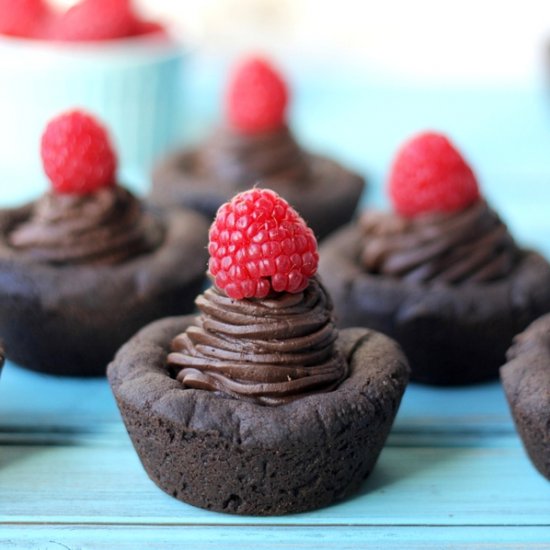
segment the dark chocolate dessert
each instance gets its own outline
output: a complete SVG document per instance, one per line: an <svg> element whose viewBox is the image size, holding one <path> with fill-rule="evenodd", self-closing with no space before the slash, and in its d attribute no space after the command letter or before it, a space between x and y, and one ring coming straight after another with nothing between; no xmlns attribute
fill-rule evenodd
<svg viewBox="0 0 550 550"><path fill-rule="evenodd" d="M106 132L95 120L80 111L60 116L49 124L43 139L42 152L46 171L52 181L53 189L35 202L19 208L0 211L0 297L3 306L0 312L0 337L6 342L10 359L28 368L55 374L82 376L102 375L118 347L140 328L156 318L193 310L193 298L203 285L207 226L202 217L192 212L168 213L148 208L127 190L114 183L116 165ZM60 160L56 155L68 157Z"/></svg>
<svg viewBox="0 0 550 550"><path fill-rule="evenodd" d="M258 183L273 188L298 210L311 227L318 238L322 238L352 218L364 187L364 179L328 158L305 151L297 142L285 121L285 114L288 92L281 78L267 62L254 58L243 64L230 84L227 102L227 125L215 132L212 137L198 147L179 151L169 156L158 165L154 172L151 198L154 202L165 205L181 204L196 209L212 219L220 205L227 201L236 193Z"/></svg>
<svg viewBox="0 0 550 550"><path fill-rule="evenodd" d="M217 284L196 299L200 315L160 320L143 329L119 351L108 369L108 377L128 431L147 473L160 488L182 501L211 510L238 514L277 515L322 507L350 495L372 471L395 417L410 371L398 346L385 336L366 329L349 329L339 333L334 325L331 300L315 275L317 260L314 235L289 205L271 191L258 189L240 194L221 209L210 231L210 272Z"/></svg>
<svg viewBox="0 0 550 550"><path fill-rule="evenodd" d="M529 457L540 473L550 480L550 315L545 315L531 324L525 331L517 336L507 354L508 361L500 370L500 375L515 423Z"/></svg>
<svg viewBox="0 0 550 550"><path fill-rule="evenodd" d="M333 345L338 336L332 320L332 306L324 289L314 278L303 292L296 294L285 293L270 299L232 300L213 286L195 300L201 314L196 324L174 339L168 361L176 378L185 386L223 392L228 395L267 405L281 404L311 393L333 390L348 376L348 367L343 357ZM245 337L247 346L243 349Z"/></svg>
<svg viewBox="0 0 550 550"><path fill-rule="evenodd" d="M423 134L406 144L397 157L390 180L390 189L396 213L366 212L358 224L344 228L328 240L321 249L320 272L334 300L337 320L340 326L364 326L381 331L399 341L411 363L413 379L424 383L444 385L467 384L495 378L513 336L540 315L550 310L550 264L537 253L520 249L502 221L480 196L475 177L458 153L444 137L436 134Z"/></svg>

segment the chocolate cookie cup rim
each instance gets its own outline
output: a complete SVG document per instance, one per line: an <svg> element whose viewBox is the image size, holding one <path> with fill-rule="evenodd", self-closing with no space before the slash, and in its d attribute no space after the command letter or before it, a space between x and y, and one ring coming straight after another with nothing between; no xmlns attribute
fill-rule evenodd
<svg viewBox="0 0 550 550"><path fill-rule="evenodd" d="M190 170L189 166L194 164L194 160L200 153L200 146L196 146L172 151L153 168L152 178L153 182L150 195L154 196L160 185L179 185L192 188L205 181L209 184L205 187L208 191L217 190L223 202L238 192L250 188L250 182L244 182L240 187L229 185L224 185L220 178L208 177L208 174L197 174L195 170ZM336 160L319 153L303 152L309 163L323 167L329 166L334 171L345 177L344 179L360 183L362 191L366 184L366 179L358 173L346 167ZM304 189L308 190L315 187L315 179L310 176L310 181L288 181L275 177L261 180L262 185L272 186L274 184L284 186L290 190L296 185L296 191L299 195Z"/></svg>
<svg viewBox="0 0 550 550"><path fill-rule="evenodd" d="M6 237L8 233L18 222L23 221L28 217L34 203L30 202L19 207L0 209L0 266L7 263L17 270L21 270L23 279L33 281L34 289L48 287L52 280L75 278L75 287L92 287L96 285L106 286L110 278L143 279L141 283L137 280L138 286L152 286L146 279L148 274L154 275L160 261L174 255L174 251L178 251L177 259L185 261L185 266L189 267L188 248L196 246L196 235L200 234L201 225L204 233L203 243L206 248L208 221L196 212L186 208L184 213L166 208L146 207L156 221L161 223L163 236L157 247L115 264L51 264L44 262L34 261L31 257L26 257L7 243ZM178 270L178 284L194 281L201 270L204 271L203 259L192 258L198 264L190 269ZM64 286L57 288L59 295L73 293ZM191 222L196 230L191 234L184 228ZM159 272L158 277L164 277ZM207 256L205 251L204 262Z"/></svg>
<svg viewBox="0 0 550 550"><path fill-rule="evenodd" d="M329 392L313 394L276 406L258 404L240 400L205 390L183 388L180 382L170 376L166 364L170 339L194 322L195 315L187 315L162 319L147 325L122 347L107 368L107 375L115 396L133 408L164 417L168 420L202 432L211 431L244 445L272 446L277 440L284 439L300 440L302 436L300 432L310 426L302 421L321 407L343 410L343 405L351 411L357 411L362 400L368 408L373 406L370 397L376 394L377 389L386 398L401 398L409 377L409 368L406 359L398 345L387 336L367 329L347 329L341 332L338 342L342 343L344 335L355 342L347 349L343 349L346 359L350 364L350 374L337 388ZM373 341L383 348L383 352L371 359L378 370L383 369L386 376L380 376L380 380L392 379L394 384L378 384L369 376L374 368L355 369L351 360L358 349L364 346L373 347ZM232 429L227 432L218 419L230 420ZM279 432L266 431L264 425L268 417L270 422L270 431L275 424ZM206 407L208 414L197 414L199 407ZM216 403L215 414L209 405ZM341 398L350 395L350 400ZM374 417L377 410L371 409Z"/></svg>
<svg viewBox="0 0 550 550"><path fill-rule="evenodd" d="M542 352L543 357L546 357L550 366L550 313L546 313L534 321L523 331L514 338L514 340L507 353L507 364L517 359L525 357L532 353L538 353Z"/></svg>
<svg viewBox="0 0 550 550"><path fill-rule="evenodd" d="M518 434L526 452L533 465L545 479L550 480L550 441L547 437L550 420L550 314L545 314L533 322L522 332L516 336L507 354L507 361L500 369L500 377L512 417Z"/></svg>
<svg viewBox="0 0 550 550"><path fill-rule="evenodd" d="M8 308L0 318L0 323L10 359L15 363L31 370L57 375L85 377L105 375L106 366L121 345L145 324L153 319L183 311L191 311L192 299L203 285L206 261L207 221L192 211L183 216L175 212L158 214L166 217L166 232L164 240L154 251L115 265L80 265L58 266L38 263L25 258L1 241L12 216L21 215L21 209L0 211L0 297Z"/></svg>
<svg viewBox="0 0 550 550"><path fill-rule="evenodd" d="M193 171L182 171L175 168L168 173L164 172L163 163L175 161L165 160L153 170L153 183L148 196L152 203L162 205L178 204L189 207L209 217L213 217L219 207L236 193L258 183L270 187L284 197L304 218L312 228L318 240L324 239L330 234L353 218L367 184L363 176L326 157L309 153L316 161L318 167L315 172L321 177L310 177L310 181L286 181L282 179L266 179L258 181L250 181L241 188L233 187L219 178L210 179ZM197 150L174 152L169 158L195 154ZM330 168L330 175L322 174Z"/></svg>
<svg viewBox="0 0 550 550"><path fill-rule="evenodd" d="M500 367L500 376L507 399L513 412L517 408L526 409L530 408L534 411L549 414L547 407L550 403L550 312L536 319L522 332L514 337L514 340L507 353L507 362ZM531 412L529 416L536 416L536 412Z"/></svg>
<svg viewBox="0 0 550 550"><path fill-rule="evenodd" d="M538 252L527 249L519 248L519 259L516 265L507 276L493 281L481 283L468 283L455 285L441 282L431 283L404 281L397 277L392 277L366 272L358 262L359 254L359 243L362 237L359 227L355 223L350 223L334 232L321 246L320 265L327 263L327 250L335 254L341 261L338 271L339 275L338 280L350 283L356 282L357 280L371 284L378 284L391 285L396 289L404 292L408 295L419 296L419 291L429 290L444 293L457 299L463 300L465 293L478 295L485 298L488 289L502 289L503 293L516 282L529 266L529 262L535 259L546 260ZM324 280L327 280L326 269L321 268L320 273ZM499 302L499 309L503 302ZM346 288L350 288L349 283ZM330 289L332 285L328 285Z"/></svg>

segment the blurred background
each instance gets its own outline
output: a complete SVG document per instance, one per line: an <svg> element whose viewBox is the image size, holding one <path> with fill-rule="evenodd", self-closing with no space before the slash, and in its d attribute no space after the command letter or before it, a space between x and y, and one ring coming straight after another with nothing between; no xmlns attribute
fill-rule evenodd
<svg viewBox="0 0 550 550"><path fill-rule="evenodd" d="M142 11L181 29L183 38L190 32L200 45L202 52L230 56L239 51L258 48L284 56L289 55L317 62L331 61L338 64L351 65L415 80L461 84L473 81L477 83L516 83L536 78L545 41L550 31L550 19L548 3L541 0L530 0L506 2L495 0L452 0L444 2L433 0L389 0L382 2L355 0L341 0L337 2L321 2L314 0L177 0L136 0ZM72 5L71 0L55 0L59 6Z"/></svg>
<svg viewBox="0 0 550 550"><path fill-rule="evenodd" d="M284 56L304 58L311 62L331 62L365 68L416 80L462 84L466 82L487 83L516 83L536 78L540 65L540 59L550 28L549 8L547 2L535 0L504 2L496 0L453 0L442 2L435 0L389 0L382 2L347 0L336 2L321 2L313 0L164 0L137 0L143 11L181 28L184 36L186 28L192 32L201 31L198 41L204 52L231 55L238 51L256 47Z"/></svg>
<svg viewBox="0 0 550 550"><path fill-rule="evenodd" d="M549 62L550 10L547 3L540 0L504 2L496 0L473 1L402 0L321 2L314 0L153 0L139 0L142 9L176 26L197 43L191 86L195 110L187 134L190 139L205 132L217 120L225 67L243 51L258 50L274 55L289 74L294 90L293 125L303 141L313 148L324 150L366 172L371 183L368 199L375 204L385 204L383 180L396 148L410 134L425 128L435 128L450 134L473 164L487 195L523 240L547 249L548 224L547 189L550 182L550 94L546 89ZM528 220L519 205L528 200L530 215Z"/></svg>
<svg viewBox="0 0 550 550"><path fill-rule="evenodd" d="M384 179L395 150L412 133L429 128L447 132L475 167L484 191L523 240L541 247L547 231L546 189L550 180L550 93L546 91L547 54L550 31L550 10L546 2L531 0L520 2L481 1L391 0L380 2L345 0L334 2L299 0L135 0L142 12L167 24L186 47L178 101L184 110L176 132L159 152L202 138L220 121L224 82L229 67L242 53L259 52L271 55L288 77L293 93L291 125L305 146L333 155L366 174L371 184L364 203L385 204ZM138 190L147 190L150 163L123 162L123 176ZM529 200L529 220L516 208L517 202ZM75 2L56 0L57 5L67 6Z"/></svg>

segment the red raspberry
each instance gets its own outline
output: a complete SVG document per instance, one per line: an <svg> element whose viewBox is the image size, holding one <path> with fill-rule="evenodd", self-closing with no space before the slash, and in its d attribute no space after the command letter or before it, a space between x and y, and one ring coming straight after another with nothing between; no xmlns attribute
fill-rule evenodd
<svg viewBox="0 0 550 550"><path fill-rule="evenodd" d="M250 58L241 64L237 69L230 80L227 92L226 104L227 118L230 125L243 133L260 133L276 130L284 126L286 109L288 101L288 92L286 84L280 75L266 60L259 58Z"/></svg>
<svg viewBox="0 0 550 550"><path fill-rule="evenodd" d="M70 41L97 41L121 38L131 36L136 33L137 18L133 11L131 0L82 0L60 16L52 31L53 40Z"/></svg>
<svg viewBox="0 0 550 550"><path fill-rule="evenodd" d="M209 272L215 279L215 284L231 298L237 299L250 298L264 298L271 291L297 293L307 287L309 279L316 273L318 261L317 244L314 234L295 210L282 198L270 189L255 189L240 193L220 207L209 233Z"/></svg>
<svg viewBox="0 0 550 550"><path fill-rule="evenodd" d="M61 193L88 194L100 188L114 184L117 160L106 129L91 116L81 111L73 111L61 115L53 119L47 126L41 140L41 152L44 169L52 183L54 190Z"/></svg>
<svg viewBox="0 0 550 550"><path fill-rule="evenodd" d="M403 216L410 217L427 212L451 212L463 209L479 199L479 189L474 173L453 145L445 136L432 132L425 132L414 137L403 145L398 152L394 161L389 178L389 193L396 211Z"/></svg>
<svg viewBox="0 0 550 550"><path fill-rule="evenodd" d="M35 37L40 33L40 29L43 23L51 14L51 10L44 0L0 0L0 34L29 38Z"/></svg>
<svg viewBox="0 0 550 550"><path fill-rule="evenodd" d="M167 35L166 29L162 23L154 21L142 20L137 20L133 35L137 36L155 34Z"/></svg>

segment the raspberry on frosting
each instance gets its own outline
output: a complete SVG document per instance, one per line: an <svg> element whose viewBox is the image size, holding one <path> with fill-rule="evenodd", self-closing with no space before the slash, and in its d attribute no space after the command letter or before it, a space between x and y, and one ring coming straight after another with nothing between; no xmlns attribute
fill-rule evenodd
<svg viewBox="0 0 550 550"><path fill-rule="evenodd" d="M115 174L117 163L117 159L107 131L94 117L82 111L75 110L62 114L50 121L45 130L41 142L41 153L44 170L51 181L54 190L59 193L87 194L115 183Z"/></svg>
<svg viewBox="0 0 550 550"><path fill-rule="evenodd" d="M286 111L289 93L284 79L267 60L257 57L251 57L240 64L231 77L228 86L226 100L226 114L228 122L232 127L241 132L250 134L274 131L284 126L286 121Z"/></svg>
<svg viewBox="0 0 550 550"><path fill-rule="evenodd" d="M215 285L228 296L235 299L266 297L271 291L297 293L307 288L309 279L316 273L318 261L317 244L314 234L295 210L282 198L272 190L255 188L236 195L232 200L220 207L209 233L209 272L215 279Z"/></svg>
<svg viewBox="0 0 550 550"><path fill-rule="evenodd" d="M425 132L414 137L405 143L397 153L390 172L389 183L389 192L395 210L400 214L407 217L413 217L420 214L434 212L452 212L464 209L478 200L480 195L476 178L472 170L451 142L444 135L433 132Z"/></svg>

